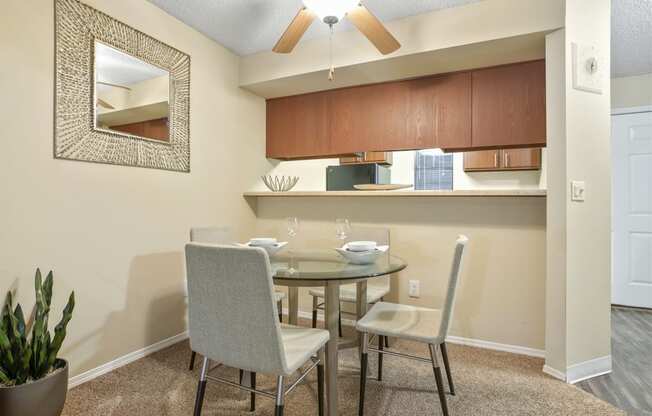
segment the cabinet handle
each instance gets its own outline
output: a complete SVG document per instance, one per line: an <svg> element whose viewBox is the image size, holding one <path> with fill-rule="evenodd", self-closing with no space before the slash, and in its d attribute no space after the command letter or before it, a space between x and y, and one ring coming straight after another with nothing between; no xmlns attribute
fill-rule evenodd
<svg viewBox="0 0 652 416"><path fill-rule="evenodd" d="M510 164L509 153L506 152L505 155L505 165L506 167L510 167Z"/></svg>
<svg viewBox="0 0 652 416"><path fill-rule="evenodd" d="M494 167L498 168L498 154L496 151L494 154Z"/></svg>

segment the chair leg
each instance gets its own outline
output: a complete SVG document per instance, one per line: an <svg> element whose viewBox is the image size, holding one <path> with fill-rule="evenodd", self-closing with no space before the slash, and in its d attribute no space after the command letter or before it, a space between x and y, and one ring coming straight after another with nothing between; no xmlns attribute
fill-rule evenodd
<svg viewBox="0 0 652 416"><path fill-rule="evenodd" d="M341 303L340 305L340 309L338 319L338 327L339 337L341 338L343 337L342 324L342 318L341 307Z"/></svg>
<svg viewBox="0 0 652 416"><path fill-rule="evenodd" d="M312 328L316 328L317 326L317 322L318 302L318 298L315 296L313 296L312 318Z"/></svg>
<svg viewBox="0 0 652 416"><path fill-rule="evenodd" d="M284 406L284 376L277 376L276 402L275 411L275 416L283 416Z"/></svg>
<svg viewBox="0 0 652 416"><path fill-rule="evenodd" d="M317 367L318 385L318 412L319 416L324 416L324 367L325 359L324 348L319 353L319 359L320 361Z"/></svg>
<svg viewBox="0 0 652 416"><path fill-rule="evenodd" d="M447 348L445 342L440 345L442 357L446 373L450 391L451 395L455 395L455 390L451 371L447 352Z"/></svg>
<svg viewBox="0 0 652 416"><path fill-rule="evenodd" d="M206 376L208 369L208 358L204 357L204 359L201 372L197 390L195 406L194 411L194 416L200 416L201 414L206 386Z"/></svg>
<svg viewBox="0 0 652 416"><path fill-rule="evenodd" d="M255 405L256 396L254 392L250 392L250 410L251 412L255 411L256 403ZM255 372L251 372L250 377L251 383L251 387L252 389L256 389L256 374Z"/></svg>
<svg viewBox="0 0 652 416"><path fill-rule="evenodd" d="M359 409L358 416L364 416L364 405L366 384L368 357L367 345L368 343L368 333L362 333L362 348L361 359L360 382L359 405Z"/></svg>
<svg viewBox="0 0 652 416"><path fill-rule="evenodd" d="M191 358L189 366L189 371L193 371L194 369L194 365L196 357L196 353L197 352L193 351L191 353Z"/></svg>
<svg viewBox="0 0 652 416"><path fill-rule="evenodd" d="M378 356L378 378L377 376L378 381L382 381L383 359L383 355L385 354L379 353ZM385 336L378 335L378 349L381 351L385 350L384 349L384 340Z"/></svg>
<svg viewBox="0 0 652 416"><path fill-rule="evenodd" d="M444 391L443 380L440 365L437 357L436 346L432 344L429 344L430 353L432 362L435 379L437 385L437 389L439 397L443 415L449 416L446 396Z"/></svg>
<svg viewBox="0 0 652 416"><path fill-rule="evenodd" d="M283 306L282 299L278 301L277 306L278 314L279 318L279 322L283 322Z"/></svg>
<svg viewBox="0 0 652 416"><path fill-rule="evenodd" d="M390 348L389 341L389 337L385 336L384 338L385 344L385 348ZM384 297L381 297L380 300L382 302L384 302Z"/></svg>

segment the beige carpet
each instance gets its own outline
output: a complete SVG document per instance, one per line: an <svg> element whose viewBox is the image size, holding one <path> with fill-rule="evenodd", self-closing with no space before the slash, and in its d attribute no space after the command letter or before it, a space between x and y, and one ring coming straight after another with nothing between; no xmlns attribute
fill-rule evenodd
<svg viewBox="0 0 652 416"><path fill-rule="evenodd" d="M541 371L543 363L540 359L462 346L450 345L449 352L457 396L448 396L451 415L619 415L624 414L608 404L581 390L544 375ZM198 371L188 372L189 348L187 342L183 342L70 390L63 416L120 415L151 416L180 415L192 415ZM436 395L434 379L430 365L386 355L382 383L370 379L367 384L366 415L441 415L440 406ZM208 382L203 415L249 415L248 393L225 386ZM357 350L348 350L341 353L339 387L339 415L356 415L358 398ZM285 414L291 416L317 415L316 382L313 374L308 384L299 387L287 398ZM259 396L255 415L273 415L273 401ZM419 344L398 341L392 348L400 346L402 350L426 356L428 350ZM273 389L273 378L258 375L258 387ZM220 374L237 379L237 369L218 369ZM370 376L375 376L376 356L370 353Z"/></svg>

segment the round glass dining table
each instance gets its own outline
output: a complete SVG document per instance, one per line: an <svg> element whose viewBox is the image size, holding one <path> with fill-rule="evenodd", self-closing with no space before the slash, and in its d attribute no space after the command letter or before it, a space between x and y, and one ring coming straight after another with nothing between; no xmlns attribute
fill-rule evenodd
<svg viewBox="0 0 652 416"><path fill-rule="evenodd" d="M340 311L340 284L356 284L356 315L359 320L367 312L367 280L398 272L406 268L407 264L400 258L387 254L380 256L374 263L362 265L350 263L336 251L332 250L291 250L270 259L275 285L288 286L288 299L289 323L296 326L298 322L299 287L325 287L325 297L324 302L325 326L331 335L326 347L326 415L337 416L337 390L338 348L360 345L361 336L352 343L340 343L338 339L339 334L338 327Z"/></svg>

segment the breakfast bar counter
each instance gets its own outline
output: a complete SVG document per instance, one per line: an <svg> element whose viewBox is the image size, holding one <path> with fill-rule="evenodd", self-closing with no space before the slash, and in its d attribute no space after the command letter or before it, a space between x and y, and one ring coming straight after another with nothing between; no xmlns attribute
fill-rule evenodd
<svg viewBox="0 0 652 416"><path fill-rule="evenodd" d="M280 192L262 191L244 192L243 197L546 197L546 189L506 189L502 190L498 189L487 190L463 190L441 191L423 191L407 190L399 191L298 191Z"/></svg>

